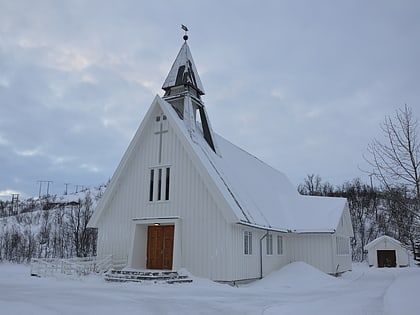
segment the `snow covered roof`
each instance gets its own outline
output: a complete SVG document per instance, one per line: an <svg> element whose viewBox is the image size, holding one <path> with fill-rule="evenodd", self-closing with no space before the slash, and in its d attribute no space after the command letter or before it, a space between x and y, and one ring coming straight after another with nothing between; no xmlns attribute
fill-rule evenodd
<svg viewBox="0 0 420 315"><path fill-rule="evenodd" d="M188 45L186 41L185 41L180 50L165 81L162 87L165 91L173 87L181 85L189 85L193 87L198 91L200 95L205 95L204 89L199 76Z"/></svg>
<svg viewBox="0 0 420 315"><path fill-rule="evenodd" d="M385 235L379 237L365 245L365 250L367 250L373 247L379 243L382 242L388 242L392 243L397 246L404 247L399 241L389 236Z"/></svg>
<svg viewBox="0 0 420 315"><path fill-rule="evenodd" d="M184 135L188 140L213 181L229 203L234 211L239 223L252 225L259 227L283 231L290 231L298 233L317 232L335 232L346 204L346 198L304 196L300 195L285 174L273 168L252 155L231 143L219 135L215 134L219 149L218 154L211 150L203 137L197 136L192 137L170 104L158 97L159 102L165 111L179 127Z"/></svg>

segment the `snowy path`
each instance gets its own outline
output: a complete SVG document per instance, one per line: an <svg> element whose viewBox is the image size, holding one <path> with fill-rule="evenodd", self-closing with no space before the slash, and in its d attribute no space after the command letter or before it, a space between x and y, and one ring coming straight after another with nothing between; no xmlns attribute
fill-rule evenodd
<svg viewBox="0 0 420 315"><path fill-rule="evenodd" d="M316 292L311 291L306 294L302 292L285 296L282 304L270 308L263 314L307 314L311 313L316 314L338 314L342 315L349 314L370 314L375 315L380 314L384 314L384 296L387 290L394 281L397 276L392 272L387 272L390 270L366 270L369 272L358 274L356 279L346 280L349 282L335 286L324 288Z"/></svg>
<svg viewBox="0 0 420 315"><path fill-rule="evenodd" d="M338 279L300 269L293 273L288 272L286 278L284 272L268 277L262 282L236 288L214 283L206 280L196 279L193 284L174 285L160 284L108 283L95 276L78 279L60 278L40 278L30 277L28 267L16 265L0 264L0 314L40 314L44 315L57 314L114 314L262 314L266 315L279 314L368 314L375 315L388 313L384 311L384 300L389 310L401 310L396 307L405 294L416 291L415 285L420 282L420 269L414 268L381 270L364 267L356 267L354 271ZM386 292L390 287L396 289L391 294ZM403 314L395 311L388 314ZM399 285L394 286L396 278ZM403 292L401 287L409 291Z"/></svg>

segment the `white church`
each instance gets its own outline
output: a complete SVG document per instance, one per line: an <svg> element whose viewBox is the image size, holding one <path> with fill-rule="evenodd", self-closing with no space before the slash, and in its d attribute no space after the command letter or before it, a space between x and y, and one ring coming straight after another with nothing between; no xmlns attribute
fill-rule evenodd
<svg viewBox="0 0 420 315"><path fill-rule="evenodd" d="M351 253L350 242L353 232L347 201L343 198L316 197L300 195L285 175L222 137L213 131L203 101L204 89L187 43L188 36L184 36L184 42L162 87L165 92L163 97L156 96L116 170L88 225L98 229L97 255L99 259L111 255L116 259L126 259L128 268L146 270L175 270L186 269L193 275L224 282L258 279L291 262L303 261L327 273L333 274L351 270Z"/></svg>

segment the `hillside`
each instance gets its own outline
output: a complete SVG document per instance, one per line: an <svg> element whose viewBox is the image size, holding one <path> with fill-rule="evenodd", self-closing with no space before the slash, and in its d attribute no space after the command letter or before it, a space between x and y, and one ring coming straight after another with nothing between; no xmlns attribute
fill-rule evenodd
<svg viewBox="0 0 420 315"><path fill-rule="evenodd" d="M87 228L87 224L106 186L101 185L97 188L89 189L73 194L57 196L44 196L21 201L18 206L3 202L0 208L0 261L27 262L32 258L62 258L91 256L96 254L96 230Z"/></svg>

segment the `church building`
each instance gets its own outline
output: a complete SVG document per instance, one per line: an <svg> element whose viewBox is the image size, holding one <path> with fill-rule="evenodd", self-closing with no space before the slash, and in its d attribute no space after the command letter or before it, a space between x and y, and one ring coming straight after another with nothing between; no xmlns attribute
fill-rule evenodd
<svg viewBox="0 0 420 315"><path fill-rule="evenodd" d="M333 274L351 270L351 256L350 239L353 233L349 211L346 199L300 195L285 175L222 137L213 131L203 100L205 92L187 42L188 37L184 35L184 42L162 87L165 95L155 97L113 176L88 225L98 229L97 258L112 256L115 260L124 259L127 267L132 269L171 270L187 269L193 275L224 282L258 279L291 262L303 261L314 266L327 273Z"/></svg>

